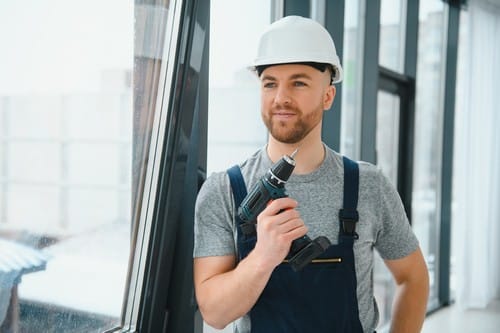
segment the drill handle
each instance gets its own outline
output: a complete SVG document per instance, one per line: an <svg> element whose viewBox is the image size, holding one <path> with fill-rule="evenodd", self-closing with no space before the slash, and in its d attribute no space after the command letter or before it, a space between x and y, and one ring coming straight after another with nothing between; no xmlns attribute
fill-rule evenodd
<svg viewBox="0 0 500 333"><path fill-rule="evenodd" d="M287 196L284 188L277 188L272 186L264 180L259 180L256 184L244 199L240 205L238 209L238 214L242 221L246 223L256 223L257 216L264 210L271 200Z"/></svg>

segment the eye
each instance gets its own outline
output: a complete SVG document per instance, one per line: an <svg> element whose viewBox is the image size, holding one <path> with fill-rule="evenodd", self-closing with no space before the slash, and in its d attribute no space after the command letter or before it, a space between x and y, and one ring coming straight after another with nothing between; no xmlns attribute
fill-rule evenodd
<svg viewBox="0 0 500 333"><path fill-rule="evenodd" d="M264 82L263 85L264 88L272 88L276 87L276 83L274 82Z"/></svg>
<svg viewBox="0 0 500 333"><path fill-rule="evenodd" d="M297 87L303 87L308 85L305 82L301 81L295 81L294 80L293 85Z"/></svg>

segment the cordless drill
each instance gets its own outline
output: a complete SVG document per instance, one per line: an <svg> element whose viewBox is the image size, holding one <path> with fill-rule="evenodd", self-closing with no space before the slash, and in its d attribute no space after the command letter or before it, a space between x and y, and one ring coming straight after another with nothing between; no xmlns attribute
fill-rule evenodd
<svg viewBox="0 0 500 333"><path fill-rule="evenodd" d="M286 197L285 186L296 165L294 157L298 150L297 148L290 156L285 155L269 169L261 179L256 184L242 202L238 210L238 215L243 221L242 230L246 235L254 231L257 217L266 207L271 200ZM306 234L292 242L289 254L286 259L292 267L294 271L299 271L314 259L325 251L331 244L327 237L320 236L312 241Z"/></svg>

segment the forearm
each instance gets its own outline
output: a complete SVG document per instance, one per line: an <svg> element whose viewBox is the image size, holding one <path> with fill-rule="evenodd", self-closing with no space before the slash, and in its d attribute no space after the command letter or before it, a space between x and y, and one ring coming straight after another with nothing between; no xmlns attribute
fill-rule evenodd
<svg viewBox="0 0 500 333"><path fill-rule="evenodd" d="M230 323L248 313L258 299L269 279L273 269L264 263L260 257L251 252L248 256L239 263L234 269L224 273L216 275L199 284L197 292L197 297L201 313L205 321L211 326L215 328L222 329Z"/></svg>
<svg viewBox="0 0 500 333"><path fill-rule="evenodd" d="M298 203L289 197L277 199L272 201L257 218L257 241L254 248L242 261L235 265L235 260L233 256L221 257L208 257L195 259L195 284L198 304L204 320L210 325L216 328L222 328L231 322L249 312L256 302L264 289L275 267L279 265L289 252L292 241L306 234L308 230L296 209Z"/></svg>
<svg viewBox="0 0 500 333"><path fill-rule="evenodd" d="M420 332L425 318L428 295L428 281L425 277L421 279L403 283L397 287L396 293L393 305L391 328L390 333L398 333L402 332L407 333L416 333Z"/></svg>

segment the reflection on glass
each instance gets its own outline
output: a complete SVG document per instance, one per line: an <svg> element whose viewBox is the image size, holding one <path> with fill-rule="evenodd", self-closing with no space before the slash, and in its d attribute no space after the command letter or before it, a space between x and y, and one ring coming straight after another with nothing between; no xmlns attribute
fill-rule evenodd
<svg viewBox="0 0 500 333"><path fill-rule="evenodd" d="M378 91L376 139L377 165L390 180L395 187L397 186L398 164L399 135L400 101L399 96L382 91ZM375 252L374 273L374 291L380 311L379 327L386 325L390 322L392 301L394 296L395 288L394 281L390 272L379 255Z"/></svg>
<svg viewBox="0 0 500 333"><path fill-rule="evenodd" d="M345 2L344 42L342 65L344 70L344 78L342 84L342 95L341 136L340 149L341 153L356 159L360 159L361 103L361 97L363 46L363 11L364 1L354 0Z"/></svg>
<svg viewBox="0 0 500 333"><path fill-rule="evenodd" d="M131 91L133 4L116 0L103 2L92 0L79 3L72 2L27 0L29 1L0 1L0 20L6 24L0 33L0 39L9 46L0 53L0 186L0 332L88 332L101 331L117 326L120 320L129 257L131 220L132 95Z"/></svg>
<svg viewBox="0 0 500 333"><path fill-rule="evenodd" d="M379 59L380 65L398 72L403 72L404 51L405 43L405 34L406 24L405 20L406 16L406 0L381 0L380 17L380 24Z"/></svg>
<svg viewBox="0 0 500 333"><path fill-rule="evenodd" d="M441 151L443 116L443 69L445 65L444 43L445 39L446 24L445 5L440 0L421 0L419 14L419 32L418 49L415 127L412 206L412 225L418 238L429 269L430 279L430 288L429 309L437 305L437 279L438 275L437 266L438 253L440 214L439 210L441 174Z"/></svg>

